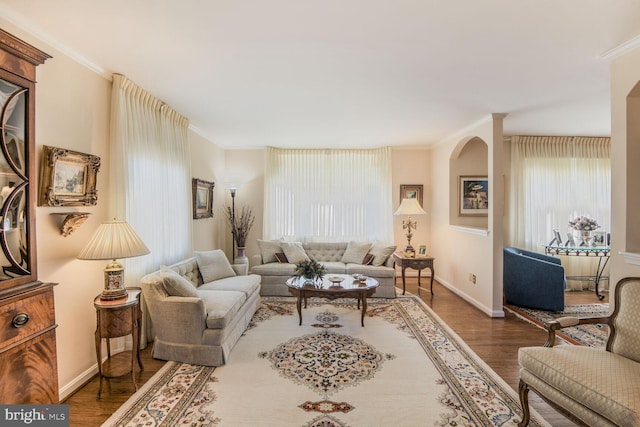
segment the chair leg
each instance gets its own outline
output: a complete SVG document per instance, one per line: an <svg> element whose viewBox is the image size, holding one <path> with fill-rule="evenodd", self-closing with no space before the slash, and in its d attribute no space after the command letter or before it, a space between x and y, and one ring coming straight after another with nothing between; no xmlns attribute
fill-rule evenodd
<svg viewBox="0 0 640 427"><path fill-rule="evenodd" d="M519 381L519 395L521 406L523 411L523 415L522 420L518 425L520 427L525 427L529 424L530 416L528 397L529 388L525 382L521 378Z"/></svg>

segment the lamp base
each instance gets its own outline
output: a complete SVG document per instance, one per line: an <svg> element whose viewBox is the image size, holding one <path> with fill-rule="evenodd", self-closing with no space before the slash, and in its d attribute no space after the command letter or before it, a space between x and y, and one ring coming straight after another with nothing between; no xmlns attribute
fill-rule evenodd
<svg viewBox="0 0 640 427"><path fill-rule="evenodd" d="M104 289L100 297L101 300L113 300L123 298L128 295L127 291L124 285L124 269L122 265L115 260L107 265L104 271Z"/></svg>
<svg viewBox="0 0 640 427"><path fill-rule="evenodd" d="M100 298L100 300L114 300L123 298L127 297L128 294L126 288L122 287L124 288L117 290L105 290L101 293Z"/></svg>

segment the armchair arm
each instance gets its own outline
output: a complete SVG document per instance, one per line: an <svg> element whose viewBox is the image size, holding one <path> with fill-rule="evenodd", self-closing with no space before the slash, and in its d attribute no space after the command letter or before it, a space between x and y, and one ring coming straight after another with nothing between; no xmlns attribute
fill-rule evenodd
<svg viewBox="0 0 640 427"><path fill-rule="evenodd" d="M153 301L149 308L153 310L152 319L156 335L163 341L178 343L195 344L201 344L203 331L206 329L206 313L204 302L201 298L193 297L169 296L158 301Z"/></svg>
<svg viewBox="0 0 640 427"><path fill-rule="evenodd" d="M585 324L609 324L610 316L602 317L580 318L568 316L544 323L544 327L548 333L547 341L545 342L544 347L552 347L555 345L556 331L563 328Z"/></svg>

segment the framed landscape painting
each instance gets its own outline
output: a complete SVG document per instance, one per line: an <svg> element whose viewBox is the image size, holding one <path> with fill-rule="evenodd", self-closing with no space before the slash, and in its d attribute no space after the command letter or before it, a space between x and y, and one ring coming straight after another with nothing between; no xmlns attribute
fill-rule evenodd
<svg viewBox="0 0 640 427"><path fill-rule="evenodd" d="M459 216L488 216L489 203L488 196L489 192L487 176L459 176L458 182L459 194Z"/></svg>
<svg viewBox="0 0 640 427"><path fill-rule="evenodd" d="M45 145L43 149L42 163L40 173L39 206L89 206L97 204L96 180L100 164L100 157L66 149L47 146Z"/></svg>

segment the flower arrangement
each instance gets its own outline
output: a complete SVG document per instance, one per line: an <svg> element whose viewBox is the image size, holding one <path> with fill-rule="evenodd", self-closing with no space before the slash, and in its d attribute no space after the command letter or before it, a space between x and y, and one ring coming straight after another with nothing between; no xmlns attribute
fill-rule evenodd
<svg viewBox="0 0 640 427"><path fill-rule="evenodd" d="M296 264L296 269L294 273L294 277L302 277L315 280L322 278L326 272L324 265L320 264L316 261L311 259L306 261L301 261Z"/></svg>
<svg viewBox="0 0 640 427"><path fill-rule="evenodd" d="M600 227L596 220L583 216L579 216L574 219L569 221L568 225L572 228L579 231L591 231L595 230Z"/></svg>
<svg viewBox="0 0 640 427"><path fill-rule="evenodd" d="M231 230L237 246L245 248L248 234L254 223L255 219L251 207L243 206L238 216L238 213L234 214L231 207L227 207L227 218L228 220L227 225Z"/></svg>

